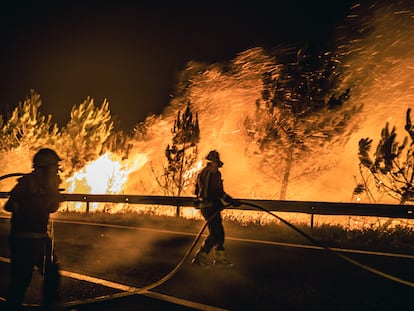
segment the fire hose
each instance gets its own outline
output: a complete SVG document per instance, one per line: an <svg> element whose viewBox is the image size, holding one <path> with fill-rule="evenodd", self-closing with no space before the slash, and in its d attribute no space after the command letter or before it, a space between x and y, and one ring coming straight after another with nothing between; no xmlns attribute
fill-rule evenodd
<svg viewBox="0 0 414 311"><path fill-rule="evenodd" d="M191 246L187 252L178 264L166 275L162 278L157 281L150 284L144 287L138 288L132 288L132 290L110 295L103 296L75 301L64 303L64 307L70 307L108 300L124 297L132 295L139 294L146 292L164 283L176 274L190 255L194 249L208 224L209 220L215 217L220 211L219 209L205 222L194 240ZM13 173L0 176L0 180L12 177L16 177L26 175L25 173ZM223 208L228 206L231 204L226 204ZM30 305L35 307L39 305ZM53 236L52 239L53 244Z"/></svg>
<svg viewBox="0 0 414 311"><path fill-rule="evenodd" d="M394 276L383 272L369 266L363 264L345 255L340 253L325 245L319 242L306 233L301 230L292 224L281 217L266 209L258 205L251 203L244 202L240 201L244 204L250 206L267 213L272 216L276 218L283 223L306 238L307 239L314 244L324 249L330 253L358 267L375 274L393 281L402 284L412 287L414 287L414 283Z"/></svg>
<svg viewBox="0 0 414 311"><path fill-rule="evenodd" d="M81 304L91 303L101 301L124 297L136 294L142 294L164 283L175 275L186 261L196 246L210 219L214 218L221 211L219 210L211 216L204 224L197 235L189 249L181 260L167 275L155 282L142 288L135 288L131 290L115 294L93 298L88 299L76 302L70 302L63 305L67 306L75 306ZM320 247L346 261L365 270L388 279L414 288L414 283L398 278L363 264L342 254L319 242L303 231L281 217L268 210L267 209L255 204L237 200L242 204L247 205L259 210L267 213L276 218L283 223L306 238L315 245ZM224 207L232 205L228 204Z"/></svg>
<svg viewBox="0 0 414 311"><path fill-rule="evenodd" d="M200 239L210 219L216 216L221 211L219 210L208 219L203 225L196 237L193 241L192 244L182 259L169 273L159 280L144 287L138 288L133 288L132 290L110 295L97 297L78 301L69 302L64 304L65 307L73 307L77 305L86 304L108 300L144 293L164 283L173 277L179 270L181 268L192 252ZM414 287L414 283L401 279L360 263L359 262L344 255L319 242L286 220L270 211L256 204L240 201L243 205L248 205L254 208L267 213L276 218L283 223L306 238L315 245L320 247L346 261L365 270L393 281L412 287ZM224 207L231 205L230 203Z"/></svg>
<svg viewBox="0 0 414 311"><path fill-rule="evenodd" d="M17 177L22 176L28 174L26 173L9 173L11 174L7 174L0 176L0 181L11 177Z"/></svg>
<svg viewBox="0 0 414 311"><path fill-rule="evenodd" d="M187 252L178 264L166 275L157 281L140 288L133 288L130 290L119 293L76 301L69 302L64 304L65 307L72 307L77 305L86 304L119 298L137 294L141 294L161 285L167 281L176 274L190 255L196 246L208 224L209 220L216 216L220 211L220 210L213 214L210 219L206 220ZM242 204L247 205L264 212L274 217L304 237L315 245L320 247L338 257L358 267L375 274L393 281L399 283L412 287L414 287L414 283L385 273L376 269L363 264L347 256L342 254L319 242L315 239L286 220L265 208L255 204L242 201L238 201ZM1 180L11 177L15 177L25 175L25 173L13 173L1 176L0 179ZM223 207L231 205L229 204Z"/></svg>
<svg viewBox="0 0 414 311"><path fill-rule="evenodd" d="M137 294L141 294L159 286L164 283L170 279L178 272L185 262L189 257L195 248L202 235L210 220L217 216L217 214L221 212L221 210L219 210L212 214L208 220L206 220L193 241L190 247L184 256L176 266L166 275L160 279L146 286L139 288L135 288L129 291L127 291L110 295L97 297L83 300L82 301L65 303L64 305L69 307L73 306L107 300L124 297ZM228 204L223 207L229 207L232 204Z"/></svg>

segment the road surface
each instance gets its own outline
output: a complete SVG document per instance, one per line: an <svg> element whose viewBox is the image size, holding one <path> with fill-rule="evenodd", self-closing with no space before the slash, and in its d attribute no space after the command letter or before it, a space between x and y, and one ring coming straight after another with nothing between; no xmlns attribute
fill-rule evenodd
<svg viewBox="0 0 414 311"><path fill-rule="evenodd" d="M227 231L226 253L236 266L231 269L202 269L189 265L190 258L186 259L175 274L143 295L129 295L116 299L75 306L66 309L89 310L245 310L395 310L411 307L414 290L414 255L407 256L373 252L361 253L349 250L332 252L310 245L306 245L306 239L297 243L286 243L274 240L271 235L266 237L266 232L255 237L256 231L250 234L248 228L242 228L242 234L231 230ZM178 228L105 226L54 221L56 249L63 273L62 295L66 303L141 289L169 275L185 256L197 235L199 228ZM8 219L0 219L0 297L5 297L9 270L7 243ZM24 301L28 304L36 304L40 302L39 289L40 279L36 274Z"/></svg>

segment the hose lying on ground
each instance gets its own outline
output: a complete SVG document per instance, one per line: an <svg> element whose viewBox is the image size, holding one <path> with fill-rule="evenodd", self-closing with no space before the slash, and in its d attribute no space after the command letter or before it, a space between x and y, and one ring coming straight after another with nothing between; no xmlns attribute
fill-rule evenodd
<svg viewBox="0 0 414 311"><path fill-rule="evenodd" d="M161 285L167 281L176 274L193 251L206 227L209 220L206 220L189 249L182 259L169 273L159 280L141 288L137 288L131 287L131 290L115 294L103 296L65 303L64 306L67 307L107 300L143 293ZM365 270L393 281L399 283L412 287L414 287L414 283L406 280L401 279L360 263L322 244L292 224L281 217L258 205L251 203L240 201L242 204L247 205L267 213L276 218L283 223L306 238L315 245L320 247L340 258L348 262ZM0 176L0 180L12 177L22 176L26 173L12 173L6 175ZM216 216L221 211L217 211L210 219ZM231 205L229 204L224 207Z"/></svg>
<svg viewBox="0 0 414 311"><path fill-rule="evenodd" d="M193 241L192 244L184 256L178 264L166 275L160 279L146 286L138 288L133 288L129 291L109 295L86 299L79 301L75 301L69 302L64 304L65 307L70 307L83 304L86 304L118 298L124 297L137 294L141 294L161 285L173 277L179 270L192 253L203 233L208 224L209 220L214 218L220 211L219 209L205 222L199 231L196 237ZM228 204L224 207L229 206Z"/></svg>
<svg viewBox="0 0 414 311"><path fill-rule="evenodd" d="M187 252L178 264L166 275L162 278L157 281L150 284L144 287L138 288L131 287L131 290L115 294L102 296L98 297L64 303L64 307L71 307L79 305L89 304L102 301L119 298L131 295L143 293L148 291L154 288L159 286L167 281L177 273L184 263L188 258L194 249L208 224L209 220L216 216L221 211L219 210L215 213L204 223L196 237L193 241L191 246ZM0 180L6 179L12 177L16 177L26 175L25 173L13 173L0 176ZM40 305L24 305L30 307L37 307ZM224 206L224 207L229 206L229 204Z"/></svg>
<svg viewBox="0 0 414 311"><path fill-rule="evenodd" d="M343 254L342 254L319 242L306 233L284 219L268 210L258 205L251 203L240 201L242 204L250 206L267 213L276 218L280 221L288 226L303 236L315 245L320 247L340 258L348 262L365 270L398 283L400 283L414 288L414 283L385 273L376 269L363 264Z"/></svg>

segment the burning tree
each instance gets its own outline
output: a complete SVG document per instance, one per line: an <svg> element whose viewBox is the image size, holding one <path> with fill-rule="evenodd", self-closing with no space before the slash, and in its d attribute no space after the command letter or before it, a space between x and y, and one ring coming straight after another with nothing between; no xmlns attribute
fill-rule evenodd
<svg viewBox="0 0 414 311"><path fill-rule="evenodd" d="M322 171L331 168L335 165L333 154L335 147L342 145L348 140L350 135L356 128L357 121L352 117L362 110L362 105L348 102L350 95L350 89L338 91L340 76L337 69L339 62L333 53L325 53L316 57L311 57L300 50L296 62L277 66L265 73L263 77L263 88L260 99L256 101L256 110L254 116L246 118L245 125L248 134L258 147L256 153L259 158L259 165L264 172L281 183L279 198L286 199L288 186L291 182L301 179L309 178Z"/></svg>
<svg viewBox="0 0 414 311"><path fill-rule="evenodd" d="M369 154L371 149L373 140L369 138L362 138L359 142L359 170L362 181L358 183L354 190L354 195L366 194L368 199L375 202L377 198L387 195L393 199L398 200L401 205L414 199L414 188L413 184L414 178L414 126L412 125L410 113L412 109L408 108L406 114L406 122L405 129L408 133L411 141L409 145L407 136L400 145L396 140L397 135L395 125L390 132L388 121L385 125L381 132L381 137L376 149L376 151L373 155L374 160L372 160Z"/></svg>
<svg viewBox="0 0 414 311"><path fill-rule="evenodd" d="M1 130L0 134L1 148L2 151L8 151L19 147L28 150L35 150L42 146L53 145L59 137L59 130L56 124L51 124L51 115L45 116L39 112L39 108L42 104L40 96L33 90L31 90L30 94L23 103L19 102L18 106L13 110L9 118L4 122L2 118L0 122Z"/></svg>
<svg viewBox="0 0 414 311"><path fill-rule="evenodd" d="M156 176L156 181L163 190L166 195L180 196L185 188L194 181L192 172L198 157L198 152L197 145L200 139L200 133L197 113L194 121L193 116L190 108L190 104L189 102L183 114L179 110L172 129L172 144L167 146L165 150L165 155L168 162L167 166L163 168L163 174L160 178Z"/></svg>
<svg viewBox="0 0 414 311"><path fill-rule="evenodd" d="M56 124L52 124L50 115L44 116L39 110L42 104L40 96L32 89L30 95L26 97L23 103L19 102L17 106L11 111L7 111L4 117L0 117L0 155L2 162L0 169L1 174L20 172L24 173L31 169L31 159L35 151L41 147L53 147L56 141L60 139L60 135L59 130ZM12 180L5 182L4 186L12 187Z"/></svg>
<svg viewBox="0 0 414 311"><path fill-rule="evenodd" d="M110 134L110 135L104 143L103 150L102 148L102 153L108 151L119 154L122 156L122 160L128 159L128 157L133 146L131 142L131 138L128 134L121 130L119 130Z"/></svg>
<svg viewBox="0 0 414 311"><path fill-rule="evenodd" d="M97 159L103 150L104 144L110 135L113 128L109 107L109 103L105 100L100 107L95 107L93 99L88 97L82 104L73 107L70 114L71 118L67 125L62 131L62 138L56 148L64 154L64 163L67 169L68 175L84 167L87 162Z"/></svg>

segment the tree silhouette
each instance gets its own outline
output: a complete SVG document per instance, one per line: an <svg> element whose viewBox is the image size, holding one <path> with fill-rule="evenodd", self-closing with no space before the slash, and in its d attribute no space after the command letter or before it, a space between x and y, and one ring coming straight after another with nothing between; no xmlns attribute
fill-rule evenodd
<svg viewBox="0 0 414 311"><path fill-rule="evenodd" d="M193 180L195 175L195 171L194 167L198 157L198 152L197 145L200 139L200 133L198 119L198 114L193 120L193 114L192 114L189 102L183 114L179 110L172 129L172 144L167 146L165 150L165 154L167 161L167 165L163 170L163 175L160 177L156 177L157 182L161 187L166 195L179 196L188 185L193 184ZM179 207L177 207L177 213L179 213Z"/></svg>
<svg viewBox="0 0 414 311"><path fill-rule="evenodd" d="M414 189L413 185L414 177L414 128L411 121L411 109L409 108L406 113L406 122L405 129L410 136L404 138L401 144L396 140L397 136L395 125L390 131L388 121L385 125L381 132L381 136L372 160L370 153L373 140L369 138L364 138L360 139L358 156L360 161L359 166L360 177L362 181L358 183L354 190L354 195L359 195L365 193L369 201L376 201L386 195L393 199L398 200L401 205L414 200Z"/></svg>
<svg viewBox="0 0 414 311"><path fill-rule="evenodd" d="M361 111L362 105L348 102L350 97L350 89L339 91L338 87L340 78L336 56L332 53L326 53L313 57L301 50L297 54L296 62L275 66L263 75L263 88L260 99L256 100L256 110L254 116L246 118L245 125L248 135L255 141L258 148L256 152L260 160L260 166L264 172L281 183L279 198L286 199L288 186L291 182L309 178L322 171L331 168L335 165L335 159L331 156L336 147L342 145L348 140L350 135L356 128L357 121L352 117Z"/></svg>

